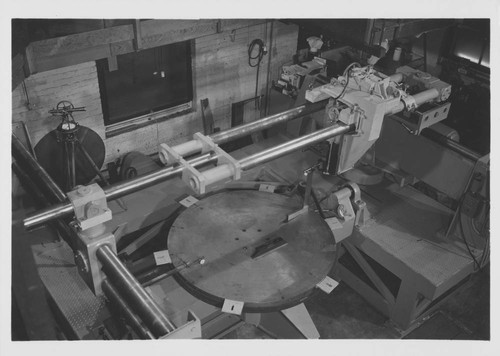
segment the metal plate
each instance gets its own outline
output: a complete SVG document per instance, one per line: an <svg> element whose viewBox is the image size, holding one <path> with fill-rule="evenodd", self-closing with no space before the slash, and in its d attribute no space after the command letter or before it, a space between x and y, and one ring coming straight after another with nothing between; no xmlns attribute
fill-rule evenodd
<svg viewBox="0 0 500 356"><path fill-rule="evenodd" d="M301 202L296 199L272 193L248 190L227 191L210 196L196 203L180 214L170 229L168 240L168 247L174 266L178 267L202 257L206 260L203 265L197 264L182 270L176 276L177 281L194 295L208 303L220 307L225 299L244 302L244 312L253 312L279 310L293 306L305 300L313 292L314 288L327 274L333 266L334 258L334 237L326 222L317 214L313 212L304 213L290 222L285 222L287 215L301 209ZM277 248L254 258L256 251L263 251L262 245L278 239Z"/></svg>
<svg viewBox="0 0 500 356"><path fill-rule="evenodd" d="M58 141L58 135L57 130L52 130L41 139L36 145L34 149L39 162L57 184L62 188L66 187L65 162L63 143ZM105 152L105 146L103 140L96 132L89 128L80 125L78 129L77 137L82 145L92 158L97 167L101 168L104 162ZM81 151L75 147L76 185L83 185L89 183L96 175L96 173L87 161Z"/></svg>

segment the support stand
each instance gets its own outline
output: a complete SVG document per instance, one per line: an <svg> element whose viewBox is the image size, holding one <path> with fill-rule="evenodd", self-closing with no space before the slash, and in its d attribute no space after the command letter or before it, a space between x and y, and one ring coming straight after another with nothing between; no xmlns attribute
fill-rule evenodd
<svg viewBox="0 0 500 356"><path fill-rule="evenodd" d="M64 187L65 191L70 191L74 189L76 185L76 172L75 147L79 150L94 172L98 175L105 185L109 186L110 184L108 180L103 175L91 156L82 144L78 137L79 124L74 119L72 113L77 112L85 111L85 107L75 107L70 101L61 101L56 106L56 108L49 111L50 114L61 117L62 121L57 128L57 136L58 142L62 143L63 148L66 177L66 183ZM122 209L127 210L127 207L121 199L116 199Z"/></svg>

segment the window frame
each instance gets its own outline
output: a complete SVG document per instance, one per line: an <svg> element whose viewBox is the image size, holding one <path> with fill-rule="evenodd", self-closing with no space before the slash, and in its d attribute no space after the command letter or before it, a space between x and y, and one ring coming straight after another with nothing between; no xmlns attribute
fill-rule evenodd
<svg viewBox="0 0 500 356"><path fill-rule="evenodd" d="M106 125L104 116L105 114L105 105L106 95L103 91L102 84L98 73L98 78L102 111L103 115L103 122L105 130L105 137L108 138L139 129L143 127L155 124L177 117L189 114L197 110L196 80L195 47L195 39L188 40L190 48L191 89L192 93L192 99L188 102L154 112L136 116L116 123Z"/></svg>

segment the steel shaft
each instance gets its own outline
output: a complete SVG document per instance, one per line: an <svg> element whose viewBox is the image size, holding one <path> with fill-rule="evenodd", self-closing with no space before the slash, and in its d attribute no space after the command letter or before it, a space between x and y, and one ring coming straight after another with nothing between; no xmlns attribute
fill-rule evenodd
<svg viewBox="0 0 500 356"><path fill-rule="evenodd" d="M471 150L457 142L447 137L436 131L431 128L429 128L422 131L421 135L459 154L463 157L474 162L481 158L481 155Z"/></svg>
<svg viewBox="0 0 500 356"><path fill-rule="evenodd" d="M103 189L107 200L110 201L149 187L179 175L182 174L182 168L178 167L167 167L146 175L105 187ZM63 203L54 205L49 208L38 211L36 214L28 216L23 222L24 226L29 229L52 220L73 214L73 205L67 200ZM198 167L205 164L212 163L217 161L217 157L206 154L189 161L193 166Z"/></svg>
<svg viewBox="0 0 500 356"><path fill-rule="evenodd" d="M36 183L41 182L40 186L42 186L44 193L48 194L53 202L65 201L67 197L58 185L53 180L45 170L33 157L15 134L13 132L12 137L12 154L19 164L27 169L32 175L31 177Z"/></svg>
<svg viewBox="0 0 500 356"><path fill-rule="evenodd" d="M282 123L316 112L324 108L327 102L328 101L321 101L321 102L304 105L279 113L242 125L217 133L215 133L209 136L216 144L222 144L238 138L240 138L255 132L261 131L276 125Z"/></svg>
<svg viewBox="0 0 500 356"><path fill-rule="evenodd" d="M103 245L97 249L96 256L102 264L105 273L112 284L128 303L133 311L138 314L147 327L152 332L155 337L161 337L173 331L174 327L160 308L148 293L144 289L135 278L120 261L109 245Z"/></svg>
<svg viewBox="0 0 500 356"><path fill-rule="evenodd" d="M142 323L140 319L133 311L112 284L107 280L102 281L102 288L107 297L120 311L136 333L138 334L141 339L154 339L153 335Z"/></svg>
<svg viewBox="0 0 500 356"><path fill-rule="evenodd" d="M216 144L222 144L274 126L318 111L324 108L326 104L326 101L322 101L315 103L310 103L299 106L280 113L274 114L267 117L220 132L209 135L209 138ZM202 143L198 140L191 140L172 147L178 154L184 157L192 155L201 152L203 147ZM169 161L169 157L160 156L163 163L169 165L174 163L173 161Z"/></svg>
<svg viewBox="0 0 500 356"><path fill-rule="evenodd" d="M260 152L242 159L239 162L242 170L247 170L290 153L298 149L306 147L310 145L324 141L327 139L354 131L354 125L346 125L341 123L297 138L274 147Z"/></svg>
<svg viewBox="0 0 500 356"><path fill-rule="evenodd" d="M281 113L272 115L257 121L236 127L232 129L210 136L213 141L218 144L224 143L270 127L320 110L325 106L325 102L319 102L319 103L304 105L286 111ZM167 167L152 173L103 188L107 200L110 201L149 187L179 175L182 174L182 168ZM63 202L42 210L29 216L23 220L24 227L29 229L52 220L73 214L73 207L64 194ZM189 161L195 168L209 163L213 163L217 161L217 156L206 154Z"/></svg>

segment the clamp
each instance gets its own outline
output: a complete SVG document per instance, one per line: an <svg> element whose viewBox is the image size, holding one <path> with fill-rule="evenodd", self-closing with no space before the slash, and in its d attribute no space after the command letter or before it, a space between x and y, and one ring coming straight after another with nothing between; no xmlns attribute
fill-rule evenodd
<svg viewBox="0 0 500 356"><path fill-rule="evenodd" d="M201 172L190 164L172 147L165 144L160 144L160 158L163 157L162 161L180 164L183 168L182 177L183 181L189 186L198 194L203 194L207 191L208 187L218 182L225 180L237 180L241 178L241 166L239 162L213 142L211 138L200 133L194 133L193 138L201 147L201 154L212 152L216 154L218 162L216 167Z"/></svg>

